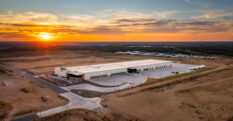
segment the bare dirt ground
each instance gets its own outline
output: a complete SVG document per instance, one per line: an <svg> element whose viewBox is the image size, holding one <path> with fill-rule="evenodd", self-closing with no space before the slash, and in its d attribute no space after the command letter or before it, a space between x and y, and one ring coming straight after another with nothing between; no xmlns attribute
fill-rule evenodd
<svg viewBox="0 0 233 121"><path fill-rule="evenodd" d="M7 115L4 116L5 118L10 119L21 116L26 114L35 113L35 112L45 110L54 107L66 104L67 102L66 100L59 98L57 94L33 82L13 74L9 72L5 73L0 73L0 100L5 102L11 105L12 106L11 110L6 110Z"/></svg>

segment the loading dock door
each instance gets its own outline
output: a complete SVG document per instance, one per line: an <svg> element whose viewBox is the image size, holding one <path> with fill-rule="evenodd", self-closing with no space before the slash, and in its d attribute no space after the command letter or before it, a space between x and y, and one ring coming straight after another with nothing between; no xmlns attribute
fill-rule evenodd
<svg viewBox="0 0 233 121"><path fill-rule="evenodd" d="M137 71L137 69L135 68L129 68L127 69L128 73L136 73Z"/></svg>
<svg viewBox="0 0 233 121"><path fill-rule="evenodd" d="M83 75L80 75L68 74L68 79L72 78L83 79Z"/></svg>

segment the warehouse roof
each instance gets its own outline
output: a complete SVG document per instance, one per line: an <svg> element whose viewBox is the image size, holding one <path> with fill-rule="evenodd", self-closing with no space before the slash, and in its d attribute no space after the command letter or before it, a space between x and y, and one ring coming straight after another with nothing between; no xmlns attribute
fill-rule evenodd
<svg viewBox="0 0 233 121"><path fill-rule="evenodd" d="M167 63L171 63L171 61L156 60L152 59L149 59L145 60L139 60L133 61L119 62L103 64L90 65L84 66L71 67L67 67L66 70L70 71L70 72L78 74L79 72L79 74L83 74L93 72L103 71L110 70L126 68L142 66L154 64L160 64Z"/></svg>

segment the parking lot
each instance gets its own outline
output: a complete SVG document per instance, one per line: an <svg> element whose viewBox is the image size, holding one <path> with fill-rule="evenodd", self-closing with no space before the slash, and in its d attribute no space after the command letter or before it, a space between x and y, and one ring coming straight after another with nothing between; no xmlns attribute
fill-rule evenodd
<svg viewBox="0 0 233 121"><path fill-rule="evenodd" d="M112 92L120 90L129 88L134 87L143 83L148 79L146 78L159 78L166 77L175 74L171 72L177 71L175 72L184 73L192 71L189 69L198 65L193 65L177 63L173 63L173 66L169 68L162 68L154 70L146 71L140 72L142 73L137 73L129 75L125 75L124 73L116 74L113 75L108 77L109 76L104 76L94 77L89 81L103 85L118 85L122 84L124 85L122 85L118 87L100 87L89 84L81 84L64 87L61 87L64 89L69 91L73 89L77 89L90 90L100 92ZM124 82L125 84L123 84Z"/></svg>

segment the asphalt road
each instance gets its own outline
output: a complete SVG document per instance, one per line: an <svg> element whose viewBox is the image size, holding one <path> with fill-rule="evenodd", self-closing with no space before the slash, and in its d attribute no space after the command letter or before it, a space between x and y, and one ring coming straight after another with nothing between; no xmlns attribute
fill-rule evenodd
<svg viewBox="0 0 233 121"><path fill-rule="evenodd" d="M39 116L35 114L30 114L32 115L29 115L19 118L11 120L12 121L31 121L37 119Z"/></svg>

